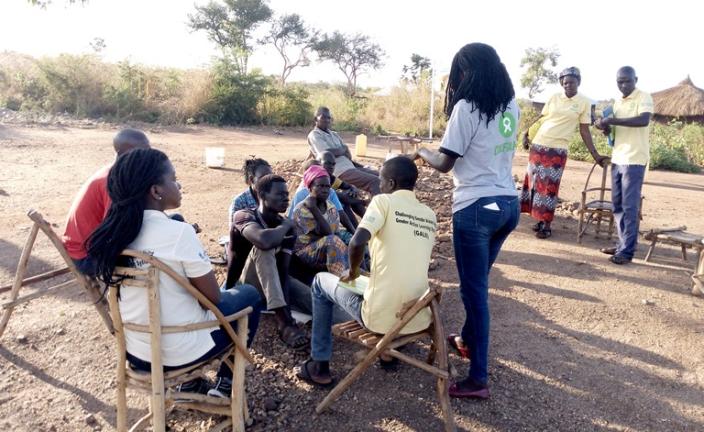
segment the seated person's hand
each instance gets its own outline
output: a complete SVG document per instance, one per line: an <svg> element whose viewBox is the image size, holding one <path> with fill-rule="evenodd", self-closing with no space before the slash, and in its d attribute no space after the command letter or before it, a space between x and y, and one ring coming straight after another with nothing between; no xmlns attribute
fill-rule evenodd
<svg viewBox="0 0 704 432"><path fill-rule="evenodd" d="M356 279L360 276L360 272L359 268L355 268L357 269L349 269L344 272L340 277L340 281L345 282L350 282Z"/></svg>
<svg viewBox="0 0 704 432"><path fill-rule="evenodd" d="M346 195L353 199L357 198L359 195L358 191L355 187L351 187L351 188L345 191Z"/></svg>
<svg viewBox="0 0 704 432"><path fill-rule="evenodd" d="M303 205L310 210L313 210L317 205L317 201L315 197L309 194L303 202Z"/></svg>
<svg viewBox="0 0 704 432"><path fill-rule="evenodd" d="M295 227L294 222L290 219L286 217L282 218L281 226L283 226L287 228L287 231L290 231L294 229Z"/></svg>

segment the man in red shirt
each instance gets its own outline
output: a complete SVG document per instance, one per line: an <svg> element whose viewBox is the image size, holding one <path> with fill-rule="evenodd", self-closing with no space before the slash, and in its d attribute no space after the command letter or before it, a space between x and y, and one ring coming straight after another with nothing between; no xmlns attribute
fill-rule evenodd
<svg viewBox="0 0 704 432"><path fill-rule="evenodd" d="M84 183L74 200L68 215L65 231L62 237L62 241L69 255L82 273L91 276L95 275L95 264L87 255L85 243L88 238L102 221L106 215L111 203L107 189L107 177L112 164L103 167ZM117 157L133 149L140 148L149 148L150 144L148 138L142 131L134 129L124 129L117 133L113 140L113 146Z"/></svg>

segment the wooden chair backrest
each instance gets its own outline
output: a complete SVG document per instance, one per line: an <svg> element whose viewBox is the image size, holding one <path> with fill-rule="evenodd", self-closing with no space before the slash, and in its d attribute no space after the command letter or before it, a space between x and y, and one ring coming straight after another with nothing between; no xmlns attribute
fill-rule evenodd
<svg viewBox="0 0 704 432"><path fill-rule="evenodd" d="M109 301L117 336L124 344L124 329L150 334L152 347L152 370L157 364L161 366L161 346L160 342L161 334L188 332L204 328L213 328L222 327L227 333L237 348L249 362L254 363L253 358L246 347L239 339L226 318L214 304L198 290L184 277L176 272L157 258L142 252L126 249L121 255L142 260L150 266L142 269L129 267L115 267L114 276L126 278L121 283L136 287L146 288L149 304L149 325L141 325L134 323L124 323L119 312L119 303L117 297L117 286L110 286L109 291ZM167 274L198 300L200 304L212 312L218 321L180 326L161 326L159 287L159 276L160 272ZM238 313L251 312L251 307Z"/></svg>
<svg viewBox="0 0 704 432"><path fill-rule="evenodd" d="M599 201L605 201L606 192L612 190L607 187L607 180L609 176L610 162L611 161L607 161L602 169L602 173L600 182L600 186L597 188L590 188L591 178L596 168L601 166L595 162L592 166L587 177L583 191L585 192L594 191L599 191Z"/></svg>

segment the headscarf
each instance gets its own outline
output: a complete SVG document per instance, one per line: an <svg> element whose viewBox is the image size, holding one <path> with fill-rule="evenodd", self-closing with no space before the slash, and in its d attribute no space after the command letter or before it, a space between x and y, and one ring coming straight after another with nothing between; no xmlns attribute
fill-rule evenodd
<svg viewBox="0 0 704 432"><path fill-rule="evenodd" d="M329 177L328 173L322 166L318 165L311 165L305 172L303 176L303 180L306 187L310 190L312 184L315 179L323 177Z"/></svg>

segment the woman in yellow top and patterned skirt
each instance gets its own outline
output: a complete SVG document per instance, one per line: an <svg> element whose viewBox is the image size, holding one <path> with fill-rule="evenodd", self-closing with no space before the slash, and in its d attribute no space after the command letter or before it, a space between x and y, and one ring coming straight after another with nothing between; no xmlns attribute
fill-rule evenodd
<svg viewBox="0 0 704 432"><path fill-rule="evenodd" d="M594 146L589 128L591 121L591 100L577 92L581 81L580 71L574 66L562 71L559 76L559 82L565 92L553 95L543 108L540 118L532 128L539 127L532 141L526 131L523 140L524 149L530 148L528 165L521 194L521 212L530 214L537 222L533 227L537 238L545 239L551 236L551 225L558 198L559 186L567 159L569 142L577 126L585 144L596 161L602 166L606 157L600 155Z"/></svg>

